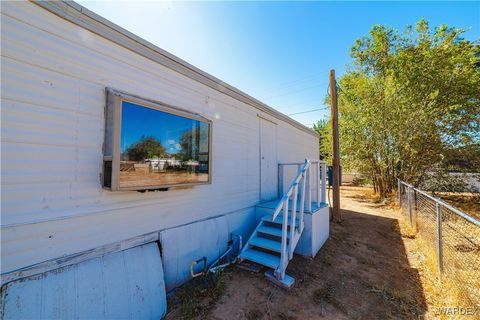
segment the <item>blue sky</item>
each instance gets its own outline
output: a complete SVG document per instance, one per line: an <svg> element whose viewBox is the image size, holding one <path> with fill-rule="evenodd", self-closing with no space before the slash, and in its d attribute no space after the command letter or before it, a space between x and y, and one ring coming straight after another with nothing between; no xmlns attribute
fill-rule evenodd
<svg viewBox="0 0 480 320"><path fill-rule="evenodd" d="M175 154L181 150L180 139L183 134L191 130L198 122L198 121L159 111L137 105L127 102L123 102L122 107L122 119L121 146L121 153L125 152L131 145L139 141L144 137L153 136L158 139L165 148L168 153ZM199 125L203 126L207 124L202 123Z"/></svg>
<svg viewBox="0 0 480 320"><path fill-rule="evenodd" d="M413 25L422 17L426 18L432 27L442 24L469 29L464 37L471 40L480 39L480 2L239 2L101 2L79 1L82 5L130 31L275 108L280 111L289 114L323 107L323 101L327 90L329 69L335 69L338 77L350 62L349 49L356 39L366 34L373 24L383 24L402 30L408 25ZM329 114L329 110L291 116L308 126Z"/></svg>

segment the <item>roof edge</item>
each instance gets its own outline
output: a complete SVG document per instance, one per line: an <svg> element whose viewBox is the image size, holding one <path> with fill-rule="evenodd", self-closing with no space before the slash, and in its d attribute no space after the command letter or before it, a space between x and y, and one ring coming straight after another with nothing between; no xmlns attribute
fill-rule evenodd
<svg viewBox="0 0 480 320"><path fill-rule="evenodd" d="M278 119L282 120L307 133L319 138L319 135L313 130L234 87L207 73L132 33L128 31L73 1L36 1L30 0L35 4L60 17L92 32L123 47L143 56L191 79L249 105Z"/></svg>

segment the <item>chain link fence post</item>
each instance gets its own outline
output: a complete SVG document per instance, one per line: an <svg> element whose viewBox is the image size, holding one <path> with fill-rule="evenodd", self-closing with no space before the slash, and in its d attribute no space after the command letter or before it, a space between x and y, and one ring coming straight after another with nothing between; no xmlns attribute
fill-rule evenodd
<svg viewBox="0 0 480 320"><path fill-rule="evenodd" d="M418 223L417 217L419 209L419 201L418 197L419 195L413 187L412 189L412 199L413 205L411 223L415 234L416 234L418 230L417 229L417 221Z"/></svg>
<svg viewBox="0 0 480 320"><path fill-rule="evenodd" d="M399 207L401 208L402 204L401 201L402 203L402 198L401 185L402 187L401 182L401 180L399 179L397 179L397 184L398 184L397 188L398 198Z"/></svg>
<svg viewBox="0 0 480 320"><path fill-rule="evenodd" d="M473 215L469 215L439 198L436 198L428 193L400 180L400 189L401 213L405 222L409 220L413 230L419 237L419 248L427 258L433 261L433 271L442 280L441 285L447 283L452 285L452 290L458 289L458 293L462 296L465 302L480 306L480 279L478 275L480 270L480 220Z"/></svg>
<svg viewBox="0 0 480 320"><path fill-rule="evenodd" d="M438 247L437 248L438 266L438 270L441 275L443 272L443 258L442 237L442 225L441 208L440 203L436 202L437 225L437 243Z"/></svg>
<svg viewBox="0 0 480 320"><path fill-rule="evenodd" d="M408 193L408 210L409 216L410 226L413 226L412 213L412 192L411 187L408 187L407 191Z"/></svg>

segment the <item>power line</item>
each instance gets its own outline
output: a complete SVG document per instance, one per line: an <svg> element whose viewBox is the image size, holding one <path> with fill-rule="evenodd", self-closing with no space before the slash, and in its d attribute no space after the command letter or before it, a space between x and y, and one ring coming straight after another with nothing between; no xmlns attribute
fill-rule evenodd
<svg viewBox="0 0 480 320"><path fill-rule="evenodd" d="M311 110L308 108L313 108L316 110L319 105L321 105L321 103L320 99L316 98L315 99L311 99L295 101L295 103L288 105L277 106L276 109L285 114L290 115L286 113L291 110L296 110L301 109L299 110L306 108L307 110Z"/></svg>
<svg viewBox="0 0 480 320"><path fill-rule="evenodd" d="M284 93L277 95L270 96L263 99L264 100L270 100L274 98L282 97L284 96L293 94L309 90L314 89L319 87L319 85L317 84L313 86L300 88L297 90L288 91Z"/></svg>
<svg viewBox="0 0 480 320"><path fill-rule="evenodd" d="M328 107L323 107L325 108L320 108L304 111L290 114L286 114L289 116L301 114L313 112L318 111L320 111L325 110L330 108Z"/></svg>
<svg viewBox="0 0 480 320"><path fill-rule="evenodd" d="M309 107L315 108L314 107L319 105L320 102L321 104L321 99L317 98L313 98L315 99L298 100L298 101L295 100L294 99L292 104L279 106L280 109L293 109Z"/></svg>
<svg viewBox="0 0 480 320"><path fill-rule="evenodd" d="M307 105L313 102L315 102L313 105L320 103L321 103L322 98L314 97L316 98L310 99L303 99L301 100L293 99L293 104L288 105L284 105L278 108L281 109L294 109L300 107L305 107L306 103ZM328 93L329 87L328 85L327 90L327 96L329 96L329 91ZM292 101L292 99L289 99L289 101Z"/></svg>
<svg viewBox="0 0 480 320"><path fill-rule="evenodd" d="M311 82L318 79L317 78L321 75L317 73L316 74L312 74L309 76L297 79L289 82L285 82L273 87L269 90L266 91L267 94L277 93L279 91L283 91L290 88L294 87L298 87L298 86L307 82Z"/></svg>
<svg viewBox="0 0 480 320"><path fill-rule="evenodd" d="M313 123L301 123L302 125L307 126L312 126L317 125L320 121L325 120L327 119L325 118L321 119L320 118L317 122Z"/></svg>

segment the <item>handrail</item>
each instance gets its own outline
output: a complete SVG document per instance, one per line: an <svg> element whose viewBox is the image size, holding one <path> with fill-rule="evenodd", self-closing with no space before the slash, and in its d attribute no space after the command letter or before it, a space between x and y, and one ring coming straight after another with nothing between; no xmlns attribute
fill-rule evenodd
<svg viewBox="0 0 480 320"><path fill-rule="evenodd" d="M310 165L310 161L309 160L305 160L303 169L297 175L290 186L288 190L282 197L276 208L272 217L272 222L277 217L281 210L283 206L283 202L288 201L293 192L294 186L295 183L299 183L301 178L303 177L303 173L308 169Z"/></svg>
<svg viewBox="0 0 480 320"><path fill-rule="evenodd" d="M280 165L302 165L305 163L303 162L288 162L284 163L277 163ZM327 162L323 160L308 160L312 163L328 164L327 163Z"/></svg>
<svg viewBox="0 0 480 320"><path fill-rule="evenodd" d="M312 192L311 188L312 164L316 169L314 177L316 188L317 207L326 202L326 162L319 160L311 160L305 159L304 163L279 163L279 191L281 198L275 209L271 219L274 221L282 211L283 213L282 222L280 266L275 271L276 276L281 279L284 277L286 268L289 260L293 258L293 252L304 228L304 214L305 210L312 212ZM288 165L296 165L298 169L297 173L291 183L286 192L283 192L283 167ZM300 197L298 215L299 217L297 225L297 201ZM288 226L290 220L290 229L288 233ZM292 204L289 211L290 199ZM288 235L289 240L287 244Z"/></svg>

